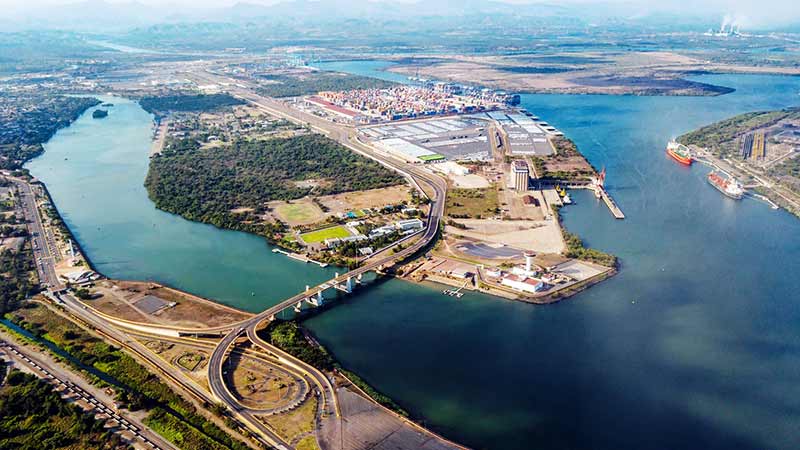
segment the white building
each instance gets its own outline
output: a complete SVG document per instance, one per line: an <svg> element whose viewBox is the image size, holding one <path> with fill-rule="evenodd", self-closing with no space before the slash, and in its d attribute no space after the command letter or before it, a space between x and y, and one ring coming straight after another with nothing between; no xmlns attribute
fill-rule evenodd
<svg viewBox="0 0 800 450"><path fill-rule="evenodd" d="M411 230L419 229L423 228L424 224L421 219L416 218L412 219L401 220L395 223L396 227L404 231Z"/></svg>
<svg viewBox="0 0 800 450"><path fill-rule="evenodd" d="M537 293L546 290L549 286L541 280L534 278L510 274L502 278L501 284L515 290L530 293Z"/></svg>

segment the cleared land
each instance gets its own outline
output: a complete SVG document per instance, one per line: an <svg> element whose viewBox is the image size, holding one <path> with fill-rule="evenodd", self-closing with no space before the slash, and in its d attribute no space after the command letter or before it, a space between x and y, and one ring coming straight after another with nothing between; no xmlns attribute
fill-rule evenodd
<svg viewBox="0 0 800 450"><path fill-rule="evenodd" d="M319 201L329 209L331 213L345 213L353 210L378 207L390 204L397 204L411 199L408 185L403 184L384 188L350 192L318 197Z"/></svg>
<svg viewBox="0 0 800 450"><path fill-rule="evenodd" d="M314 430L318 401L316 397L311 396L298 407L289 412L263 417L263 421L273 427L279 435L292 442L301 438ZM317 445L315 439L313 444Z"/></svg>
<svg viewBox="0 0 800 450"><path fill-rule="evenodd" d="M245 405L252 408L269 409L290 405L298 394L300 389L298 381L287 373L262 362L249 359L244 359L236 355L231 355L229 365L233 369L228 371L228 382L232 390L242 401Z"/></svg>
<svg viewBox="0 0 800 450"><path fill-rule="evenodd" d="M299 235L304 242L311 244L325 241L326 239L339 238L350 236L350 232L343 226L335 226Z"/></svg>
<svg viewBox="0 0 800 450"><path fill-rule="evenodd" d="M102 312L111 316L127 320L177 326L198 327L202 328L223 325L243 320L251 316L250 314L236 309L153 283L105 280L100 282L92 290L93 298L85 302ZM161 309L151 315L136 304L147 296L152 296L176 305Z"/></svg>
<svg viewBox="0 0 800 450"><path fill-rule="evenodd" d="M544 253L562 253L566 248L561 233L560 226L556 220L531 221L527 220L501 221L497 220L461 219L457 221L467 227L467 229L461 229L448 225L445 230L449 235L462 236L489 243L506 245L512 247Z"/></svg>
<svg viewBox="0 0 800 450"><path fill-rule="evenodd" d="M269 205L273 208L275 214L284 222L291 226L306 225L312 224L324 220L325 214L310 198L304 198L290 203L284 202L274 202Z"/></svg>
<svg viewBox="0 0 800 450"><path fill-rule="evenodd" d="M478 218L495 216L499 211L498 193L494 187L480 189L464 189L458 188L448 191L446 203L446 214L453 218Z"/></svg>

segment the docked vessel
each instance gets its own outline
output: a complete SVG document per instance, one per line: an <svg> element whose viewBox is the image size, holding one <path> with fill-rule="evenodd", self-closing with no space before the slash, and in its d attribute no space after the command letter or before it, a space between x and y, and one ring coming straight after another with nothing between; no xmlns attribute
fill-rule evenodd
<svg viewBox="0 0 800 450"><path fill-rule="evenodd" d="M738 181L732 178L722 176L715 172L711 172L708 176L707 179L710 184L725 195L731 198L738 200L742 198L744 194L744 190Z"/></svg>
<svg viewBox="0 0 800 450"><path fill-rule="evenodd" d="M685 146L674 141L669 141L666 151L669 156L678 162L685 165L690 166L694 160L690 153L689 149Z"/></svg>

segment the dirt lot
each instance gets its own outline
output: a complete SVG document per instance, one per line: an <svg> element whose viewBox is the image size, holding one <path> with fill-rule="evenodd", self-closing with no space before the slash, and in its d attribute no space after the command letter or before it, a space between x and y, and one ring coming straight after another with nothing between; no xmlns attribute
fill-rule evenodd
<svg viewBox="0 0 800 450"><path fill-rule="evenodd" d="M313 431L318 401L315 396L310 396L301 406L289 412L281 414L263 417L262 419L271 426L283 437L289 440L293 440L300 436Z"/></svg>
<svg viewBox="0 0 800 450"><path fill-rule="evenodd" d="M310 196L289 202L281 201L271 201L268 205L273 211L272 216L292 226L310 225L324 221L328 216L341 214L366 208L375 208L410 200L409 186L404 184L385 188L344 193L333 195L317 197L317 200L329 211L325 212Z"/></svg>
<svg viewBox="0 0 800 450"><path fill-rule="evenodd" d="M185 293L152 283L124 281L114 281L106 280L98 283L91 289L92 293L102 295L88 301L90 305L105 313L125 320L149 322L175 326L196 327L212 327L243 320L251 316L251 314ZM171 307L167 307L149 314L134 304L148 295L156 297L170 303L176 303Z"/></svg>
<svg viewBox="0 0 800 450"><path fill-rule="evenodd" d="M395 204L412 199L409 193L410 187L404 184L401 185L378 189L346 193L321 197L319 199L333 214L342 213L358 209L384 206L390 204Z"/></svg>
<svg viewBox="0 0 800 450"><path fill-rule="evenodd" d="M227 376L232 379L232 389L246 406L257 408L274 408L289 403L298 392L299 386L294 378L264 363L248 359L243 359L238 356L232 356L230 360L235 368Z"/></svg>
<svg viewBox="0 0 800 450"><path fill-rule="evenodd" d="M313 202L311 198L306 197L298 200L294 200L290 203L285 201L273 201L268 204L277 218L291 226L308 225L322 221L327 215Z"/></svg>
<svg viewBox="0 0 800 450"><path fill-rule="evenodd" d="M530 191L523 194L507 189L503 191L503 203L504 215L514 219L521 219L538 221L543 220L549 215L548 207L540 191ZM527 195L539 202L539 205L533 204L525 204L524 199Z"/></svg>
<svg viewBox="0 0 800 450"><path fill-rule="evenodd" d="M544 253L560 253L564 251L565 245L562 238L559 224L554 220L544 220L540 221L522 220L505 221L481 219L459 219L458 222L467 226L466 231L448 225L445 230L449 235L462 236L489 243L502 244L521 249Z"/></svg>

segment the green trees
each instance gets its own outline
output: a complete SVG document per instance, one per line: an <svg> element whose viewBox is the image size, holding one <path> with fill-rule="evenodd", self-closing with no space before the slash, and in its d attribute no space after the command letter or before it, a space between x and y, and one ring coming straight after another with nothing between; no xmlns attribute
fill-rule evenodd
<svg viewBox="0 0 800 450"><path fill-rule="evenodd" d="M563 234L564 240L567 246L567 250L564 255L567 257L590 261L608 267L616 268L618 262L616 256L594 249L584 247L583 243L579 236L576 235L563 230Z"/></svg>
<svg viewBox="0 0 800 450"><path fill-rule="evenodd" d="M238 141L222 148L204 149L189 142L179 141L177 145L152 158L145 184L149 195L159 209L178 214L188 219L210 223L220 227L239 229L269 236L284 231L283 223L261 223L257 213L264 210L264 203L273 200L293 200L309 194L322 195L384 187L403 183L402 177L373 161L351 152L334 141L320 135L312 134L285 138L250 141ZM254 209L255 213L231 214L230 210L241 207Z"/></svg>
<svg viewBox="0 0 800 450"><path fill-rule="evenodd" d="M0 314L16 309L22 301L34 292L36 288L32 278L32 272L34 268L32 257L29 251L24 250L19 252L15 252L10 250L3 250L0 254Z"/></svg>
<svg viewBox="0 0 800 450"><path fill-rule="evenodd" d="M389 88L397 84L392 82L369 77L328 71L319 71L298 76L286 75L271 75L261 77L275 83L262 85L258 90L259 94L274 97L291 97L312 94L322 91L335 91L357 89Z"/></svg>
<svg viewBox="0 0 800 450"><path fill-rule="evenodd" d="M93 448L102 449L128 448L118 436L104 429L103 424L81 410L76 406L65 402L55 393L50 385L32 375L13 370L7 376L7 384L0 392L0 448L29 449Z"/></svg>
<svg viewBox="0 0 800 450"><path fill-rule="evenodd" d="M0 169L17 170L21 168L22 164L43 152L42 144L48 140L60 129L67 126L75 120L87 109L100 103L97 99L92 98L55 96L55 97L26 96L0 99L0 107L6 107L16 112L0 118Z"/></svg>
<svg viewBox="0 0 800 450"><path fill-rule="evenodd" d="M153 97L144 97L139 102L142 108L151 113L174 111L188 112L191 111L207 111L228 106L233 106L243 104L243 101L233 97L226 93L218 94L204 95L200 94L196 95L177 95Z"/></svg>

